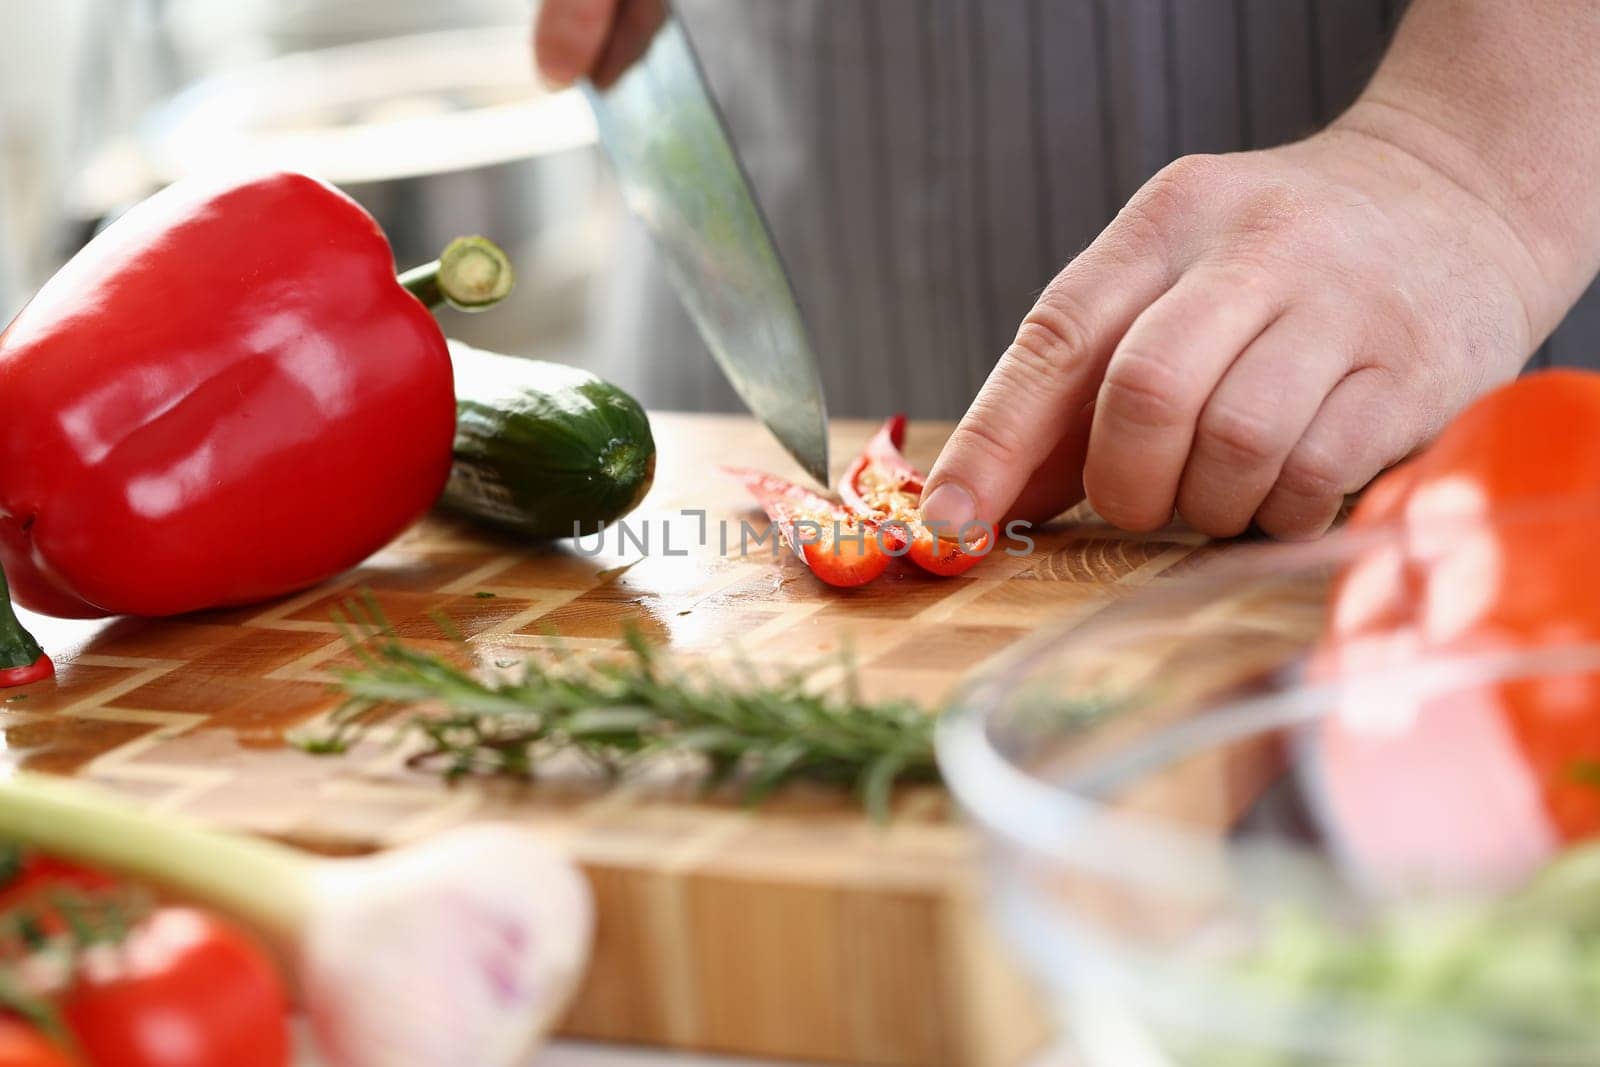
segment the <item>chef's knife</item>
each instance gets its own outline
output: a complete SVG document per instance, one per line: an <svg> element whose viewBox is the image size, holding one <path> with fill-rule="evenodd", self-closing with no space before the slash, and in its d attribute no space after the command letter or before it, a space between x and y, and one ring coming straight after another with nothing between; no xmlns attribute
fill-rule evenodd
<svg viewBox="0 0 1600 1067"><path fill-rule="evenodd" d="M581 83L628 206L652 234L673 285L712 354L742 400L813 477L828 485L827 417L818 368L792 288L681 23L665 0L624 0L612 40L592 79Z"/></svg>

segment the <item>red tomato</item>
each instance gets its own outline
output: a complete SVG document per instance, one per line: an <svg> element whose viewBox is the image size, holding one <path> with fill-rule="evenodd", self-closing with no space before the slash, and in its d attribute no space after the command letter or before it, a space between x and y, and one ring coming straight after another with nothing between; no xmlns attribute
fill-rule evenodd
<svg viewBox="0 0 1600 1067"><path fill-rule="evenodd" d="M1334 585L1328 634L1315 659L1316 670L1350 675L1404 666L1422 657L1492 654L1600 641L1600 375L1578 371L1553 371L1527 376L1483 398L1461 415L1426 453L1374 483L1351 518L1352 533L1374 535ZM1523 876L1565 844L1600 834L1600 673L1479 684L1417 696L1368 689L1325 719L1321 749L1327 798L1339 833L1358 858L1385 874L1501 883Z"/></svg>
<svg viewBox="0 0 1600 1067"><path fill-rule="evenodd" d="M59 999L60 1013L88 1061L96 1067L285 1067L289 1062L288 1006L278 973L262 949L245 934L201 911L166 907L137 925L122 944L88 949L72 985Z"/></svg>
<svg viewBox="0 0 1600 1067"><path fill-rule="evenodd" d="M14 1016L0 1015L0 1067L73 1067L73 1062L66 1053L37 1028Z"/></svg>
<svg viewBox="0 0 1600 1067"><path fill-rule="evenodd" d="M116 882L105 874L67 861L30 851L23 851L15 873L0 885L0 913L27 902L37 902L46 897L52 888L93 892L110 889Z"/></svg>
<svg viewBox="0 0 1600 1067"><path fill-rule="evenodd" d="M115 881L103 873L62 860L27 850L17 850L9 855L15 858L16 866L10 877L0 884L0 914L18 910L29 911L42 930L50 934L63 933L68 925L54 907L53 895L63 890L75 893L102 893L115 887Z"/></svg>

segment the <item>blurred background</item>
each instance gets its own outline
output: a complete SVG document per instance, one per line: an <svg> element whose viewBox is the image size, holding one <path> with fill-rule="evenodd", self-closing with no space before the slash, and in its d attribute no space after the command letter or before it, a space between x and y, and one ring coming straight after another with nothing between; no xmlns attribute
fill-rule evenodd
<svg viewBox="0 0 1600 1067"><path fill-rule="evenodd" d="M620 207L596 144L589 112L575 93L546 94L532 73L527 0L0 0L0 325L9 320L38 285L101 227L133 203L186 173L259 159L317 174L341 186L369 209L388 233L401 267L431 260L452 235L482 232L505 246L518 265L519 297L486 316L447 314L446 333L484 347L565 362L588 363L608 265L618 253Z"/></svg>

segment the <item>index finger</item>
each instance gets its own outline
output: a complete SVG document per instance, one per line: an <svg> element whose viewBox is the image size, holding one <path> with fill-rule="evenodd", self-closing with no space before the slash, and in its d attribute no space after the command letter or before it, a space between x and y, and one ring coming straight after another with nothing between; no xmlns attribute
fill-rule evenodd
<svg viewBox="0 0 1600 1067"><path fill-rule="evenodd" d="M973 521L996 525L1094 398L1111 353L1137 316L1168 289L1173 279L1171 256L1136 215L1125 213L1055 278L1023 321L1014 341L1002 356L935 463L921 501L925 519L954 529Z"/></svg>

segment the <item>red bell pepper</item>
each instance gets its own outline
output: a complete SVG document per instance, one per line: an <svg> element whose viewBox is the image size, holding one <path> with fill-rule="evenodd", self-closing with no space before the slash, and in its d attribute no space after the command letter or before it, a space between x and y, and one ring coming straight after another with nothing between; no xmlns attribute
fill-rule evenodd
<svg viewBox="0 0 1600 1067"><path fill-rule="evenodd" d="M725 471L741 481L758 501L787 544L823 582L840 587L856 587L871 581L883 573L891 557L880 543L877 532L840 504L777 476L743 468L725 467Z"/></svg>
<svg viewBox="0 0 1600 1067"><path fill-rule="evenodd" d="M375 221L348 196L308 176L279 173L226 183L182 181L131 210L78 253L29 303L0 337L0 557L21 605L57 616L164 615L265 600L315 585L361 561L422 515L440 493L450 468L455 415L451 365L443 333L423 303L396 279L390 247ZM454 247L456 273L476 287L461 303L502 295L510 277L471 243ZM406 280L425 299L445 298L438 279L449 261Z"/></svg>
<svg viewBox="0 0 1600 1067"><path fill-rule="evenodd" d="M902 414L891 417L869 441L860 456L848 467L839 492L848 507L883 533L893 555L906 554L916 565L936 575L953 576L965 572L987 556L989 537L986 531L969 545L963 544L961 531L935 531L923 523L918 505L926 477L908 462L901 451L907 418Z"/></svg>

